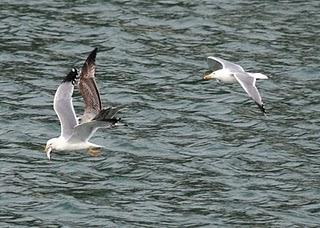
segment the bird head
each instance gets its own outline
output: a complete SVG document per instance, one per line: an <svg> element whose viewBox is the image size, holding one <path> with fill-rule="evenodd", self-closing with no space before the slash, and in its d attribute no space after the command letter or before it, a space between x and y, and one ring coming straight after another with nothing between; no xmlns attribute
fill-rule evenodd
<svg viewBox="0 0 320 228"><path fill-rule="evenodd" d="M51 152L55 149L57 148L58 140L60 139L56 138L51 138L53 139L48 140L46 145L45 150L47 156L50 161L51 158Z"/></svg>
<svg viewBox="0 0 320 228"><path fill-rule="evenodd" d="M211 71L213 70L210 70L206 71L203 75L203 80L208 80L216 78L215 77L215 72Z"/></svg>

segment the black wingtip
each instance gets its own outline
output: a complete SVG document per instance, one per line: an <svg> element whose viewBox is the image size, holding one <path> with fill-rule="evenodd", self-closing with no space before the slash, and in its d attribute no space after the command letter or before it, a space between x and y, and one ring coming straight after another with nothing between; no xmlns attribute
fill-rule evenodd
<svg viewBox="0 0 320 228"><path fill-rule="evenodd" d="M118 118L114 116L122 109L119 107L109 107L105 109L102 109L93 120L108 122L112 124L113 125L115 125L121 121L121 118Z"/></svg>
<svg viewBox="0 0 320 228"><path fill-rule="evenodd" d="M64 79L63 82L70 82L74 83L78 75L78 72L76 68L72 68L71 70Z"/></svg>
<svg viewBox="0 0 320 228"><path fill-rule="evenodd" d="M111 125L115 125L121 121L121 118L118 118L114 117L105 121L110 122L113 124Z"/></svg>
<svg viewBox="0 0 320 228"><path fill-rule="evenodd" d="M256 103L261 111L262 111L264 115L266 115L266 111L264 105L265 104L260 104Z"/></svg>
<svg viewBox="0 0 320 228"><path fill-rule="evenodd" d="M94 49L89 55L87 59L88 60L93 61L91 62L95 62L96 57L98 50L98 48L94 48Z"/></svg>

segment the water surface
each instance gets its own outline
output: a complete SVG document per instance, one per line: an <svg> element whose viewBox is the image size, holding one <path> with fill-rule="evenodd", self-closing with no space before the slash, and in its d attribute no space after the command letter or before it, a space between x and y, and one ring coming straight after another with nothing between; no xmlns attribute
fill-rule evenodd
<svg viewBox="0 0 320 228"><path fill-rule="evenodd" d="M319 152L320 122L319 67L320 57L319 35L320 31L319 2L315 0L305 1L275 1L271 2L251 1L155 1L45 1L1 1L0 6L0 122L0 226L83 227L187 227L214 226L229 227L241 225L252 226L320 226L320 220L320 161ZM100 156L93 157L82 151L67 153L54 153L52 162L46 159L43 148L47 140L60 134L59 122L52 108L53 96L61 80L73 66L80 67L87 55L95 47L99 48L97 59L97 81L104 105L122 105L128 107L120 115L129 126L97 132L92 141L107 147ZM207 69L206 58L210 55L219 56L242 65L247 71L264 73L271 78L257 83L269 114L265 117L246 95L240 86L201 81L201 75ZM74 93L75 108L80 115L84 107L78 91Z"/></svg>

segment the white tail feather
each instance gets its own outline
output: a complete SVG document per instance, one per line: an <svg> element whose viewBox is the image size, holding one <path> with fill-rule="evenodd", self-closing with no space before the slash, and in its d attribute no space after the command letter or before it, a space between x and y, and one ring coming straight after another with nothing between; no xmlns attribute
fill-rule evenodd
<svg viewBox="0 0 320 228"><path fill-rule="evenodd" d="M265 75L260 73L247 73L252 77L253 77L257 79L267 79L269 78Z"/></svg>

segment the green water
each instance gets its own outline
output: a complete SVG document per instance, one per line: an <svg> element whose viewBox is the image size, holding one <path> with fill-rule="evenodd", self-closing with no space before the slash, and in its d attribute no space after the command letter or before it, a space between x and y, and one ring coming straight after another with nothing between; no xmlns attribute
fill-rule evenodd
<svg viewBox="0 0 320 228"><path fill-rule="evenodd" d="M167 1L47 1L1 1L0 6L0 198L0 227L233 227L242 225L251 227L295 227L320 225L320 114L320 75L319 71L320 53L319 35L320 31L319 0L303 1ZM49 138L58 136L60 131L58 119L52 108L53 96L61 80L73 66L80 67L87 55L95 47L99 48L97 59L97 82L104 105L122 105L128 108L119 115L129 126L97 132L91 142L106 146L100 156L92 157L84 151L54 153L52 161L48 161L43 151L44 145ZM242 65L248 71L265 73L271 79L257 82L269 116L264 117L239 85L225 85L212 81L206 82L199 80L207 68L206 57L210 55L219 56ZM81 114L84 106L77 90L74 94L74 103L77 113Z"/></svg>

